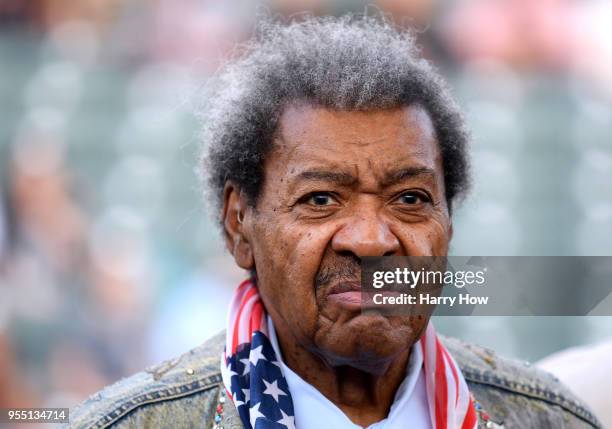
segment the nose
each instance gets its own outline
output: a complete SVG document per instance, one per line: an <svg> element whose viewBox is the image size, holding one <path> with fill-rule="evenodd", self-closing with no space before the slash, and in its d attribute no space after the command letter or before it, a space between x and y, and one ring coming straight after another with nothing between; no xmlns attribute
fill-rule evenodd
<svg viewBox="0 0 612 429"><path fill-rule="evenodd" d="M395 255L400 249L400 242L380 216L376 212L369 213L363 212L356 215L346 222L333 236L331 245L333 250L339 253L351 253L358 257L373 256L386 256Z"/></svg>

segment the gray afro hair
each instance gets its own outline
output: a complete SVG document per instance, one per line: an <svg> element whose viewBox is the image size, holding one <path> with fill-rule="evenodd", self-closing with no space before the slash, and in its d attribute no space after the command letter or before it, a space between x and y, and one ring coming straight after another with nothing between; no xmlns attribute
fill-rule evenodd
<svg viewBox="0 0 612 429"><path fill-rule="evenodd" d="M302 21L285 24L268 22L261 25L254 39L246 44L241 56L224 67L214 80L204 112L202 175L218 210L221 206L224 186L229 180L246 194L249 204L256 205L264 175L263 169L266 157L270 151L279 119L284 107L291 103L302 102L333 109L352 111L366 111L395 108L417 104L424 108L432 119L443 160L446 196L449 206L469 188L469 175L467 149L468 139L463 118L446 85L430 64L419 56L412 32L398 30L382 17L345 16L320 18L308 17Z"/></svg>

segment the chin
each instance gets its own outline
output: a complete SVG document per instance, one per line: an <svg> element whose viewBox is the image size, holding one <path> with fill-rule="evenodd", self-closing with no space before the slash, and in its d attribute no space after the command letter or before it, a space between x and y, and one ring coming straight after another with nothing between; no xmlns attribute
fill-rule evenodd
<svg viewBox="0 0 612 429"><path fill-rule="evenodd" d="M357 316L342 324L335 323L323 332L318 343L319 352L331 366L348 365L358 367L377 367L381 362L393 359L403 352L407 352L418 339L421 331L420 326L416 326L405 318L385 317L378 314L365 314Z"/></svg>

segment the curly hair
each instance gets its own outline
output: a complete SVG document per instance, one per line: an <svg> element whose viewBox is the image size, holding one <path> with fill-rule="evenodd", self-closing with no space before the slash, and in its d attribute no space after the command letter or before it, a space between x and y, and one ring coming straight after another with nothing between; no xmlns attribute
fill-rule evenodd
<svg viewBox="0 0 612 429"><path fill-rule="evenodd" d="M202 175L216 204L215 209L221 208L224 185L230 181L246 194L249 204L256 206L264 174L265 158L270 151L280 116L287 105L299 101L337 110L368 111L418 105L427 111L432 121L443 160L446 198L449 207L468 190L470 181L467 151L468 137L462 116L445 83L429 62L421 58L412 32L396 30L385 18L347 15L340 17L309 17L302 21L285 24L268 22L261 25L255 37L245 45L243 55L227 65L216 77L204 109Z"/></svg>

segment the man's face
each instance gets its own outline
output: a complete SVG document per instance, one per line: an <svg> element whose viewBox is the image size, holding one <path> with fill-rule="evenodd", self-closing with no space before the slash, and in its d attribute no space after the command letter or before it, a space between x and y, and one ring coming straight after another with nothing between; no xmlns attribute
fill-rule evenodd
<svg viewBox="0 0 612 429"><path fill-rule="evenodd" d="M278 136L264 166L265 174L262 190L255 209L248 211L247 237L252 249L261 297L279 332L321 357L330 365L351 364L389 359L407 350L419 337L427 322L425 317L386 317L374 314L361 314L359 303L360 257L385 255L446 256L451 233L451 226L445 196L442 161L434 130L427 113L418 106L371 112L338 111L307 105L287 107L280 119Z"/></svg>

